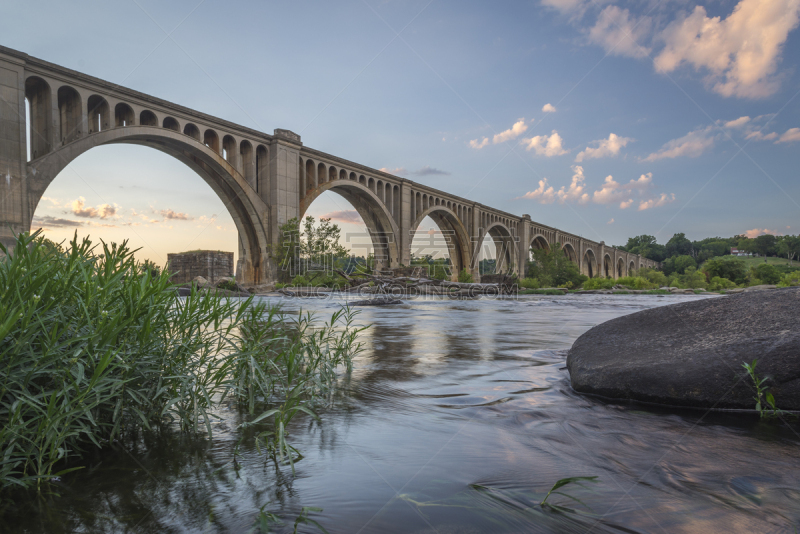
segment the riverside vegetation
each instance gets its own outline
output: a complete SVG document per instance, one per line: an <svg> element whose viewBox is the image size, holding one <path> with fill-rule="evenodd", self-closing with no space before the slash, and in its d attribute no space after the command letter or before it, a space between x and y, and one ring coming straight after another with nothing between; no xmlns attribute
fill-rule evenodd
<svg viewBox="0 0 800 534"><path fill-rule="evenodd" d="M228 299L195 293L180 298L166 272L158 273L137 262L127 244L94 246L89 239L73 240L65 250L36 234L18 236L14 250L0 260L0 364L0 495L4 500L13 488L43 489L49 480L82 468L82 457L93 450L130 442L143 433L183 432L211 437L216 408L232 399L246 421L239 434L253 437L277 464L293 465L300 453L289 443L290 423L299 413L315 418L343 372L352 370L352 358L362 350L358 335L365 327L355 325L356 313L344 308L320 325L308 313L290 318L251 299Z"/></svg>

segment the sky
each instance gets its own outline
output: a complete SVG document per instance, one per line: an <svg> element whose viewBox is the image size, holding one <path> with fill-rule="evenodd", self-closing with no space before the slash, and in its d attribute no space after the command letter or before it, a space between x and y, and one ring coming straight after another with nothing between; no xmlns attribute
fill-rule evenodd
<svg viewBox="0 0 800 534"><path fill-rule="evenodd" d="M798 233L800 225L800 73L799 0L747 0L667 1L541 0L497 3L433 0L325 2L87 1L78 8L63 2L5 0L0 19L0 44L55 63L269 133L279 127L299 133L307 146L395 174L598 241L623 245L631 235L650 234L663 243L680 231L691 237ZM202 248L236 251L236 230L228 213L209 187L187 167L152 149L113 145L94 149L75 160L51 185L35 213L35 224L57 239L79 232L107 240L129 239L147 257L163 265L167 253ZM333 217L346 233L362 231L351 205L330 191L312 204L309 214ZM422 236L428 239L432 221L425 221Z"/></svg>

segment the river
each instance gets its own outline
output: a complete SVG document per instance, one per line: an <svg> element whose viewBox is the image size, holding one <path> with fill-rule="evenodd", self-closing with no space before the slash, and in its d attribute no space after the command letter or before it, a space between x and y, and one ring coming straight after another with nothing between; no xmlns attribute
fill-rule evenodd
<svg viewBox="0 0 800 534"><path fill-rule="evenodd" d="M358 321L374 325L362 336L367 349L358 357L345 394L335 396L321 414L321 424L303 418L291 427L291 443L304 454L293 475L290 467L278 467L248 443L240 445L236 465L232 464L237 442L235 409L224 412L211 441L177 435L144 439L137 448L99 453L87 469L71 474L54 486L60 496L46 496L18 509L6 501L3 532L250 532L261 508L287 520L276 532L290 531L303 506L323 508L308 515L332 533L623 532L795 532L800 522L800 463L798 425L766 424L751 416L614 403L579 395L571 390L565 363L567 349L584 331L606 320L652 307L702 298L698 296L571 295L567 296L530 296L501 300L416 300L397 307L363 308ZM334 311L341 301L273 299L288 311L311 310L323 317ZM598 477L593 481L565 485L547 499L554 507L538 505L554 483L567 477ZM318 532L311 525L300 525L300 532Z"/></svg>

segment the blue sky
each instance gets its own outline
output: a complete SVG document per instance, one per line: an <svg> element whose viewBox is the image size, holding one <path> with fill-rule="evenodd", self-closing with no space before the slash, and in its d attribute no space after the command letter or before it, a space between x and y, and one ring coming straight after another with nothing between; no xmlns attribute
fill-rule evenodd
<svg viewBox="0 0 800 534"><path fill-rule="evenodd" d="M266 132L283 127L301 134L305 145L392 172L477 201L610 244L624 243L628 237L648 232L664 242L677 231L694 238L750 232L797 233L800 222L800 103L799 44L800 0L769 0L624 2L568 0L492 3L459 1L243 2L132 0L128 2L83 2L80 8L60 2L4 2L0 31L5 46ZM193 172L156 151L135 147L107 147L86 153L53 182L35 215L81 222L80 231L108 239L127 238L160 264L167 252L198 248L235 249L236 231L221 202ZM357 230L344 200L329 192L310 208L316 216L335 212L345 231ZM55 237L72 233L75 228L43 225Z"/></svg>

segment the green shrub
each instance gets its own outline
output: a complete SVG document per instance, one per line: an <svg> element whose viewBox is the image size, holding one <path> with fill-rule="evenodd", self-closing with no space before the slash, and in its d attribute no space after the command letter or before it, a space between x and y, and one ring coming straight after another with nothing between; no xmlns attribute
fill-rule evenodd
<svg viewBox="0 0 800 534"><path fill-rule="evenodd" d="M538 280L535 278L522 278L518 280L519 287L526 289L538 289L541 287Z"/></svg>
<svg viewBox="0 0 800 534"><path fill-rule="evenodd" d="M800 285L800 270L787 274L785 274L781 279L778 285L781 287L787 287Z"/></svg>
<svg viewBox="0 0 800 534"><path fill-rule="evenodd" d="M632 289L641 290L645 290L656 289L660 286L642 277L635 276L635 277L630 276L619 278L616 282L617 284L625 286Z"/></svg>
<svg viewBox="0 0 800 534"><path fill-rule="evenodd" d="M231 280L227 280L217 285L218 288L227 290L232 291L238 291L238 287L235 281Z"/></svg>
<svg viewBox="0 0 800 534"><path fill-rule="evenodd" d="M306 277L302 275L296 275L292 280L289 285L293 287L307 287L310 285Z"/></svg>
<svg viewBox="0 0 800 534"><path fill-rule="evenodd" d="M465 283L474 283L474 280L470 272L469 273L466 269L462 269L459 274L458 278L458 282Z"/></svg>
<svg viewBox="0 0 800 534"><path fill-rule="evenodd" d="M781 278L781 274L775 266L764 263L750 268L751 279L758 279L765 284L776 284L780 282Z"/></svg>
<svg viewBox="0 0 800 534"><path fill-rule="evenodd" d="M651 268L643 268L636 271L635 276L643 278L656 285L656 287L659 287L667 285L668 279L666 275L662 272L658 270ZM691 267L687 267L687 270L693 268Z"/></svg>
<svg viewBox="0 0 800 534"><path fill-rule="evenodd" d="M616 283L613 279L595 278L591 278L583 282L583 289L587 290L606 289L612 289Z"/></svg>
<svg viewBox="0 0 800 534"><path fill-rule="evenodd" d="M744 261L735 257L729 256L710 258L701 266L701 270L706 273L710 280L715 277L726 278L738 284L746 283L747 273L746 265Z"/></svg>
<svg viewBox="0 0 800 534"><path fill-rule="evenodd" d="M679 279L683 287L693 289L702 288L706 288L707 285L705 275L701 272L692 267L687 267L684 275L680 275Z"/></svg>
<svg viewBox="0 0 800 534"><path fill-rule="evenodd" d="M735 288L737 287L737 284L730 280L726 278L716 276L711 279L711 281L708 286L708 289L712 291L717 291Z"/></svg>

